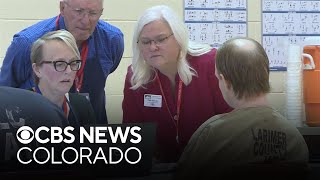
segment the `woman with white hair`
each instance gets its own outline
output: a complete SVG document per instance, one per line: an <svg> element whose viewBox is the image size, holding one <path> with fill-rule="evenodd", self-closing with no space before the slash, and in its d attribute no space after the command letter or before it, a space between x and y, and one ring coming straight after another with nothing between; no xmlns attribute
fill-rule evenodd
<svg viewBox="0 0 320 180"><path fill-rule="evenodd" d="M189 139L196 129L205 121L215 114L228 112L232 109L225 102L220 92L214 70L215 64L215 56L216 50L207 45L203 45L188 41L188 33L185 25L175 13L169 7L161 5L147 9L137 22L133 37L133 57L132 64L128 69L124 88L123 113L123 123L144 122L155 122L157 125L157 144L155 158L161 162L176 162Z"/></svg>

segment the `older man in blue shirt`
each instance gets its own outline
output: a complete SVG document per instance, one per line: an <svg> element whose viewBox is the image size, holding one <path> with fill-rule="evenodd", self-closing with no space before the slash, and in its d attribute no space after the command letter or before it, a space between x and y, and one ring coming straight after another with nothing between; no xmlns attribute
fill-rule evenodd
<svg viewBox="0 0 320 180"><path fill-rule="evenodd" d="M124 49L124 43L123 34L120 29L110 24L99 19L103 11L103 0L60 0L60 13L58 16L48 19L42 21L29 27L14 35L13 40L4 59L2 68L0 72L0 85L29 89L34 86L30 56L31 44L47 32L61 29L65 29L72 33L76 40L81 54L82 64L81 69L77 72L77 76L73 86L70 91L81 93L89 97L97 117L97 124L107 123L107 119L105 107L105 83L107 76L117 68L122 57Z"/></svg>

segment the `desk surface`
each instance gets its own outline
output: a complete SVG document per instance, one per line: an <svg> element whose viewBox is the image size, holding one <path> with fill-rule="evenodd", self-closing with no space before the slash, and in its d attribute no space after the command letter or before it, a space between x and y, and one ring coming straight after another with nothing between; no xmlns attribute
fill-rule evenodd
<svg viewBox="0 0 320 180"><path fill-rule="evenodd" d="M175 171L176 163L162 163L158 164L154 164L151 171L150 175L141 177L125 177L111 178L107 178L109 180L109 179L114 180L169 180L173 179L174 171ZM104 180L105 178L98 178L98 180Z"/></svg>
<svg viewBox="0 0 320 180"><path fill-rule="evenodd" d="M297 128L300 132L302 135L320 135L320 127L297 127Z"/></svg>

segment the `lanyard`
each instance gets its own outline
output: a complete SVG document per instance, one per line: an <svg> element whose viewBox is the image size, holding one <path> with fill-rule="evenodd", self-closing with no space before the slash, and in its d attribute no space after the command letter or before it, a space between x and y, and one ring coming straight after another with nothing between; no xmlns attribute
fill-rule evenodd
<svg viewBox="0 0 320 180"><path fill-rule="evenodd" d="M86 62L89 48L88 47L88 40L87 40L83 42L82 47L81 54L81 58L82 62L80 70L78 70L76 74L75 83L76 91L79 93L83 84L84 70L84 69ZM62 15L58 15L58 18L57 16L55 24L56 26L56 30L60 30L59 25L60 16Z"/></svg>
<svg viewBox="0 0 320 180"><path fill-rule="evenodd" d="M62 108L64 113L66 117L67 118L69 114L69 110L68 106L65 95L64 98L63 107Z"/></svg>
<svg viewBox="0 0 320 180"><path fill-rule="evenodd" d="M82 62L80 70L77 71L75 81L76 91L79 93L81 89L83 82L84 72L84 68L86 63L88 52L88 43L86 40L83 44L83 46L81 52L81 56Z"/></svg>
<svg viewBox="0 0 320 180"><path fill-rule="evenodd" d="M179 77L178 93L177 100L177 114L174 116L172 116L172 114L169 108L163 89L160 79L158 75L158 72L156 72L156 77L159 84L162 96L164 99L165 104L172 120L176 128L176 140L178 144L179 142L179 124L180 112L181 106L182 88L182 81Z"/></svg>
<svg viewBox="0 0 320 180"><path fill-rule="evenodd" d="M66 117L68 117L69 111L69 107L68 106L66 97L64 95L64 101L63 102L62 109ZM42 93L38 85L37 84L33 90L37 93L42 95Z"/></svg>

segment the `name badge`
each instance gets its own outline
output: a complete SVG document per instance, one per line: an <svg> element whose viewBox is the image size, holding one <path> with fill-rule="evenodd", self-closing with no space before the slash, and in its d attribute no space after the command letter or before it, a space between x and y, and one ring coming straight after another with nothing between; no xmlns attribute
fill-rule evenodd
<svg viewBox="0 0 320 180"><path fill-rule="evenodd" d="M145 94L144 95L144 106L147 107L162 107L162 97L161 95Z"/></svg>

